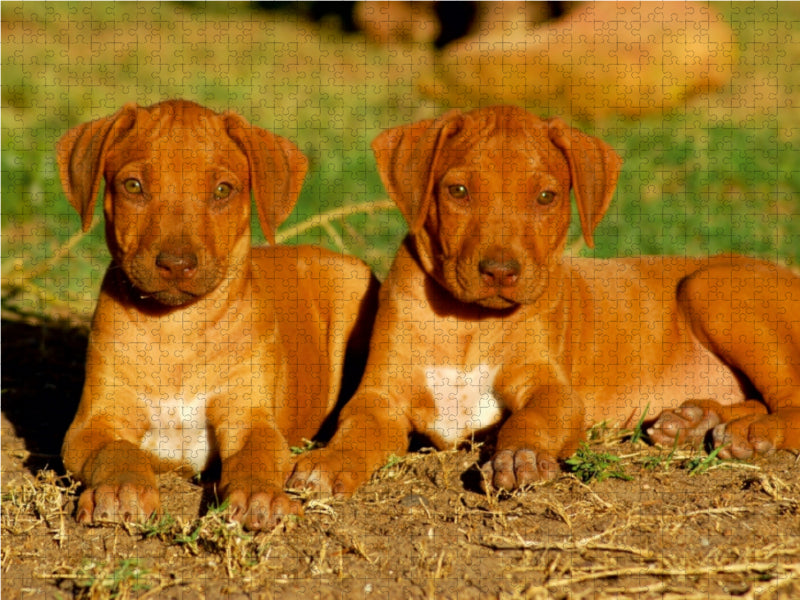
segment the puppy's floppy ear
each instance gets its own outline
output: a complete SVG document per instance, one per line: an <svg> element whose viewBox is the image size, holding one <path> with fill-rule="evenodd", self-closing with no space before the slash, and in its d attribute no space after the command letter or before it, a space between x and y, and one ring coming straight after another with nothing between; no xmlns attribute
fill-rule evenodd
<svg viewBox="0 0 800 600"><path fill-rule="evenodd" d="M451 110L436 120L432 119L398 127L384 131L375 138L371 144L383 184L392 199L404 215L411 233L417 233L424 224L434 193L434 175L438 156L448 138L461 128L462 114L457 110Z"/></svg>
<svg viewBox="0 0 800 600"><path fill-rule="evenodd" d="M568 126L559 118L548 119L550 140L564 153L568 163L572 186L574 190L584 238L589 247L594 247L593 233L610 204L621 168L622 161L618 154L605 142Z"/></svg>
<svg viewBox="0 0 800 600"><path fill-rule="evenodd" d="M79 125L71 129L59 139L56 146L59 171L62 186L69 201L81 217L83 231L87 231L91 226L95 206L105 164L105 158L111 145L121 132L130 129L135 123L137 106L134 102L125 105L113 115Z"/></svg>
<svg viewBox="0 0 800 600"><path fill-rule="evenodd" d="M268 242L272 245L277 228L291 213L299 196L308 167L308 160L296 146L287 139L250 124L241 116L232 112L226 112L222 116L227 128L227 132L246 154L249 164L251 185L261 228Z"/></svg>

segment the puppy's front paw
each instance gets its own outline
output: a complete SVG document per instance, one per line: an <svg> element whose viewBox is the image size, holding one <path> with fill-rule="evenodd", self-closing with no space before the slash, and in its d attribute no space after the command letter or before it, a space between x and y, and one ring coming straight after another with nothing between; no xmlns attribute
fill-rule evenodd
<svg viewBox="0 0 800 600"><path fill-rule="evenodd" d="M677 408L662 412L647 432L653 442L658 445L667 447L676 444L683 444L702 445L707 433L721 422L721 416L710 407L688 402Z"/></svg>
<svg viewBox="0 0 800 600"><path fill-rule="evenodd" d="M289 515L302 515L302 507L299 501L291 498L280 489L269 486L264 486L257 491L248 491L252 486L240 486L232 485L227 488L225 497L229 503L229 511L230 517L252 531L265 530L273 528L282 520Z"/></svg>
<svg viewBox="0 0 800 600"><path fill-rule="evenodd" d="M482 468L484 487L490 486L494 488L510 491L535 482L553 478L561 471L557 461L547 454L529 449L514 450L506 449L498 452Z"/></svg>
<svg viewBox="0 0 800 600"><path fill-rule="evenodd" d="M286 488L311 491L323 495L342 497L349 497L371 474L363 458L345 453L323 449L309 452L299 458L291 475L286 482Z"/></svg>
<svg viewBox="0 0 800 600"><path fill-rule="evenodd" d="M152 515L160 511L160 503L158 490L152 485L145 483L127 481L122 483L108 483L88 488L80 495L77 506L76 519L79 523L84 525L128 522L143 523Z"/></svg>

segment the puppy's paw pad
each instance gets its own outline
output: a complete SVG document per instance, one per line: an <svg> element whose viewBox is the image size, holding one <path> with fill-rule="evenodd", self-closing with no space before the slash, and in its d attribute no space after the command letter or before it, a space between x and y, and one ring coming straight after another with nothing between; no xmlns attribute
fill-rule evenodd
<svg viewBox="0 0 800 600"><path fill-rule="evenodd" d="M142 523L160 511L160 504L158 492L153 486L125 483L118 485L103 485L86 489L79 497L76 514L76 519L78 523L86 525L97 524L110 524L126 522Z"/></svg>
<svg viewBox="0 0 800 600"><path fill-rule="evenodd" d="M498 452L482 468L484 487L490 487L510 491L535 482L550 479L557 475L560 471L558 462L547 454L528 449L512 450L506 449Z"/></svg>
<svg viewBox="0 0 800 600"><path fill-rule="evenodd" d="M783 438L784 422L779 415L773 414L769 415L754 415L733 420L727 423L720 424L713 429L712 436L713 443L715 448L720 448L718 455L721 458L749 459L758 454L770 454L780 447L780 442Z"/></svg>
<svg viewBox="0 0 800 600"><path fill-rule="evenodd" d="M317 451L318 456L312 456L314 452L299 459L286 483L287 488L316 493L321 496L349 497L361 483L367 478L368 474L359 476L359 472L345 467L343 461L321 455L325 451ZM366 472L365 466L360 472Z"/></svg>
<svg viewBox="0 0 800 600"><path fill-rule="evenodd" d="M687 403L672 410L664 411L647 431L652 441L660 446L670 446L676 443L681 444L701 444L705 438L707 432L720 423L721 419L717 413L704 407Z"/></svg>
<svg viewBox="0 0 800 600"><path fill-rule="evenodd" d="M286 517L292 515L303 515L302 507L299 501L291 498L279 489L267 489L249 494L241 489L232 488L228 493L226 497L229 503L229 515L232 520L239 522L247 529L253 531L266 530L274 528Z"/></svg>

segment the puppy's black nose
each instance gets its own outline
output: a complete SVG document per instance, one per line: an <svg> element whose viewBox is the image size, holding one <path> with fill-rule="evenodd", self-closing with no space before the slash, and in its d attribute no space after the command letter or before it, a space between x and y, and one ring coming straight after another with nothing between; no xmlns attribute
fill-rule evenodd
<svg viewBox="0 0 800 600"><path fill-rule="evenodd" d="M194 253L185 253L177 254L165 251L161 251L157 256L155 262L161 276L166 279L190 278L196 273L198 264L197 257Z"/></svg>

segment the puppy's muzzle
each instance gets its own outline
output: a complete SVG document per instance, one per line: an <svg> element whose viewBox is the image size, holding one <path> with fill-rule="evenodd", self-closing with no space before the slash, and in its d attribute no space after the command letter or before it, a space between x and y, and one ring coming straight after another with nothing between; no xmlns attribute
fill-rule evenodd
<svg viewBox="0 0 800 600"><path fill-rule="evenodd" d="M150 297L167 306L179 306L209 293L219 284L227 269L226 263L203 256L201 249L194 246L182 244L177 245L167 243L156 249L135 254L121 263L132 284L141 292L142 297Z"/></svg>

